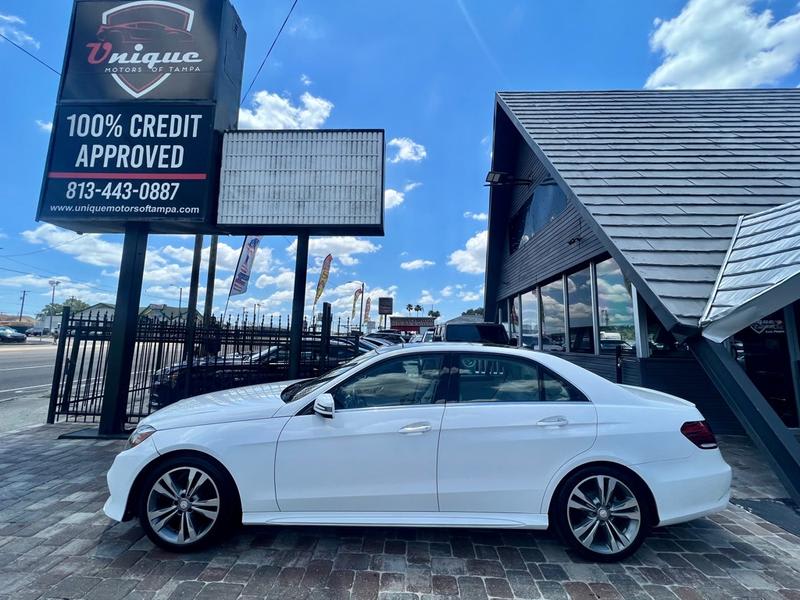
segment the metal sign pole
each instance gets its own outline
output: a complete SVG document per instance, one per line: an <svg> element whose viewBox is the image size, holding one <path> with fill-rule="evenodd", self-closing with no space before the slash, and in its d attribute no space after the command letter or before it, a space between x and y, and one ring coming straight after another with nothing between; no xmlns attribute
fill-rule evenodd
<svg viewBox="0 0 800 600"><path fill-rule="evenodd" d="M148 237L147 226L138 222L126 225L114 316L98 433L103 436L116 435L124 432L129 386L136 340L139 307Z"/></svg>
<svg viewBox="0 0 800 600"><path fill-rule="evenodd" d="M289 367L288 374L290 380L298 378L301 359L301 350L303 330L303 320L308 262L309 238L309 233L300 233L297 238L297 248L293 299L291 319Z"/></svg>
<svg viewBox="0 0 800 600"><path fill-rule="evenodd" d="M185 395L189 397L191 389L191 377L193 364L195 353L195 334L197 322L197 308L199 281L199 277L203 239L203 235L197 234L195 238L193 262L190 279L190 287L186 321L186 333L184 353L187 364L185 390Z"/></svg>
<svg viewBox="0 0 800 600"><path fill-rule="evenodd" d="M211 235L208 270L207 271L207 280L204 313L204 324L209 324L211 319L213 308L214 293L218 244L218 235Z"/></svg>

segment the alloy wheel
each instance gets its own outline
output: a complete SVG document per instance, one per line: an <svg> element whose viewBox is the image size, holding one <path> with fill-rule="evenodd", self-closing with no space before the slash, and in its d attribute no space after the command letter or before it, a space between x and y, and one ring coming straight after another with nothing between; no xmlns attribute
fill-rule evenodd
<svg viewBox="0 0 800 600"><path fill-rule="evenodd" d="M200 468L187 466L171 469L159 477L150 490L147 501L147 519L155 534L165 541L173 544L184 545L196 542L208 534L219 517L220 503L220 495L214 480Z"/></svg>
<svg viewBox="0 0 800 600"><path fill-rule="evenodd" d="M628 548L635 540L642 525L642 510L636 497L629 487L621 481L610 475L594 475L583 480L574 487L569 497L567 508L568 523L573 536L587 549L600 554L609 555L617 554Z"/></svg>

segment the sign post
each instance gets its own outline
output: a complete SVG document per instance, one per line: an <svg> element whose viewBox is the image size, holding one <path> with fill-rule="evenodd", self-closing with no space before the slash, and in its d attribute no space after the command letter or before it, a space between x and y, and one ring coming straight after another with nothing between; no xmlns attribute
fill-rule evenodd
<svg viewBox="0 0 800 600"><path fill-rule="evenodd" d="M216 203L223 131L236 127L246 34L229 0L75 0L57 101L37 218L78 232L125 233L123 251L98 435L107 436L123 434L148 233L211 233L216 231ZM197 305L198 276L193 269L190 307Z"/></svg>

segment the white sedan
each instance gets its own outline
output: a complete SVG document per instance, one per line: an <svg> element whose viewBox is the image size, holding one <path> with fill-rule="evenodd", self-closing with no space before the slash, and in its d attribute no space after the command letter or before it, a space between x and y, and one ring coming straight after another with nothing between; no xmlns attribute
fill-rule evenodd
<svg viewBox="0 0 800 600"><path fill-rule="evenodd" d="M150 539L171 551L189 551L206 545L238 524L406 526L555 529L569 545L593 560L617 560L634 553L651 527L688 521L726 508L732 474L701 414L691 403L653 390L617 385L555 356L521 349L454 343L432 343L379 349L363 355L317 379L234 389L183 400L144 418L108 472L110 496L103 510L115 521L137 516Z"/></svg>

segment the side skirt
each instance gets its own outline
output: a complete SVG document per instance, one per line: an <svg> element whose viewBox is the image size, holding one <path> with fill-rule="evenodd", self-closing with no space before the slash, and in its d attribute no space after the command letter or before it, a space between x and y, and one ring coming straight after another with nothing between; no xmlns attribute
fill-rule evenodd
<svg viewBox="0 0 800 600"><path fill-rule="evenodd" d="M245 512L241 521L246 525L328 525L332 526L343 525L411 527L457 527L480 528L517 528L542 530L548 528L548 514L500 513L427 512L392 513L388 512L361 513L355 512Z"/></svg>

